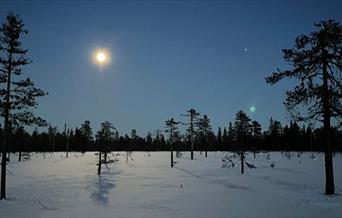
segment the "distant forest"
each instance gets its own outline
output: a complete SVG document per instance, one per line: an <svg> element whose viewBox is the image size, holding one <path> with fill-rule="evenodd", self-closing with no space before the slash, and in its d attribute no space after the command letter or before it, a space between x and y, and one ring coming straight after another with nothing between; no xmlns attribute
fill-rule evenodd
<svg viewBox="0 0 342 218"><path fill-rule="evenodd" d="M148 132L146 136L140 136L134 128L130 134L121 135L113 126L110 122L106 121L101 124L101 129L94 134L89 121L85 121L81 126L74 129L67 129L58 132L57 127L49 127L47 132L38 132L37 129L30 134L22 127L11 128L8 149L13 152L18 151L80 151L82 152L91 151L169 151L171 139L167 129ZM325 151L325 146L322 128L313 128L310 126L300 126L295 122L291 122L284 126L278 121L271 118L267 130L262 132L261 125L256 121L248 122L243 139L244 148L251 151L258 150L264 150L275 151L279 150L304 151ZM193 123L193 141L191 138L191 126L183 133L176 131L172 134L173 150L184 151L191 151L191 142L192 140L194 150L199 151L235 151L240 149L241 142L239 138L237 122L230 122L228 126L223 128L219 127L215 132L209 128L205 134L201 128L201 118L196 118ZM332 134L332 140L333 150L338 151L342 151L342 131L336 128ZM3 129L0 127L0 138L3 134Z"/></svg>

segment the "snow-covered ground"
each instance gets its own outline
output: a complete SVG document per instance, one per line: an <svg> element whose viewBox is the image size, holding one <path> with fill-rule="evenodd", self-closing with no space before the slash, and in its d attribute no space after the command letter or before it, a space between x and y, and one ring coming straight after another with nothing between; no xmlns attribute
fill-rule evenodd
<svg viewBox="0 0 342 218"><path fill-rule="evenodd" d="M227 153L217 152L208 152L208 158L196 151L194 160L190 160L190 154L184 151L182 158L175 158L176 164L174 168L169 168L170 152L133 152L126 163L126 152L114 152L117 162L103 168L102 175L98 177L96 164L97 158L94 153L69 153L69 157L65 159L65 153L44 154L40 153L31 153L31 159L17 162L14 154L11 155L11 160L8 166L7 194L8 200L0 202L0 217L342 217L342 155L338 153L334 156L335 183L338 194L331 197L324 196L324 154L308 152L299 155L293 151L290 158L279 152L263 153L258 153L255 160L252 154L248 155L247 161L258 168L254 169L246 168L245 174L241 176L239 164L233 168L222 167L222 157Z"/></svg>

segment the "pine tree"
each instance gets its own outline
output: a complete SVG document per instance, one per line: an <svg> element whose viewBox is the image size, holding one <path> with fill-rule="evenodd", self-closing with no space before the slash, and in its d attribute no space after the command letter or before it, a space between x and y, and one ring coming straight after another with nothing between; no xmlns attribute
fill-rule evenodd
<svg viewBox="0 0 342 218"><path fill-rule="evenodd" d="M227 148L228 142L228 132L226 127L224 127L223 131L222 140L224 147Z"/></svg>
<svg viewBox="0 0 342 218"><path fill-rule="evenodd" d="M131 132L131 141L133 145L137 145L136 144L138 140L137 132L136 129L132 129Z"/></svg>
<svg viewBox="0 0 342 218"><path fill-rule="evenodd" d="M204 139L205 147L205 157L207 157L207 148L209 141L209 134L211 130L210 120L207 115L204 115L202 119L201 117L197 123L198 129L198 130L201 135L203 135Z"/></svg>
<svg viewBox="0 0 342 218"><path fill-rule="evenodd" d="M89 145L92 144L93 140L93 134L92 129L90 125L90 121L87 120L85 121L81 125L80 131L82 136L82 141L87 147L87 149L89 149Z"/></svg>
<svg viewBox="0 0 342 218"><path fill-rule="evenodd" d="M55 143L56 141L57 127L52 127L51 124L48 128L49 143L51 151L54 152L55 150L55 145L56 145Z"/></svg>
<svg viewBox="0 0 342 218"><path fill-rule="evenodd" d="M255 149L257 148L255 148L258 144L259 143L260 143L262 135L261 131L262 129L260 123L256 121L252 121L251 126L251 128L253 140L254 144L253 142L254 157L255 155Z"/></svg>
<svg viewBox="0 0 342 218"><path fill-rule="evenodd" d="M195 109L191 108L191 110L190 108L184 116L189 117L189 122L188 124L189 126L187 130L189 137L189 138L191 145L191 159L195 158L194 157L194 138L196 133L195 128L195 124L197 120L197 118L200 114Z"/></svg>
<svg viewBox="0 0 342 218"><path fill-rule="evenodd" d="M166 124L166 128L165 132L169 133L170 152L171 158L171 167L172 169L174 165L173 156L173 146L175 135L179 134L178 133L178 130L177 125L181 122L177 122L173 119L175 118L171 118L170 120L166 120L165 122Z"/></svg>
<svg viewBox="0 0 342 218"><path fill-rule="evenodd" d="M334 182L332 154L331 137L331 118L341 118L342 114L342 104L341 100L342 94L342 80L341 76L342 64L342 26L337 22L332 20L318 22L314 25L319 29L307 35L301 35L296 38L294 47L289 49L283 49L283 59L294 67L290 70L278 71L266 78L266 82L272 85L285 78L293 78L299 80L299 84L292 90L286 92L287 97L284 103L287 109L293 116L298 121L318 120L323 122L324 140L326 144L325 159L325 166L326 180L325 193L328 195L335 193ZM300 106L307 107L307 113L301 113Z"/></svg>
<svg viewBox="0 0 342 218"><path fill-rule="evenodd" d="M43 126L47 125L46 121L39 117L36 117L31 109L37 106L36 98L47 94L43 90L36 88L33 82L30 78L22 79L22 67L31 63L31 60L25 57L28 50L21 47L21 37L29 32L24 28L24 24L19 16L9 13L6 18L6 22L1 25L0 30L0 83L2 86L0 90L0 112L4 119L4 131L1 166L1 190L0 199L6 199L6 153L8 145L8 137L10 125L20 125L18 124L28 125L35 124Z"/></svg>
<svg viewBox="0 0 342 218"><path fill-rule="evenodd" d="M234 139L235 137L236 139L236 135L233 127L232 122L229 122L228 129L228 134L227 132L228 136L228 140L231 145Z"/></svg>
<svg viewBox="0 0 342 218"><path fill-rule="evenodd" d="M114 135L113 137L114 141L118 141L120 137L119 134L118 130L115 130Z"/></svg>
<svg viewBox="0 0 342 218"><path fill-rule="evenodd" d="M220 148L222 148L222 134L221 127L218 127L217 138L217 140L216 140L219 147Z"/></svg>
<svg viewBox="0 0 342 218"><path fill-rule="evenodd" d="M256 138L257 140L260 139L262 134L261 133L261 125L258 123L260 122L254 121L253 120L251 126L252 130L252 134L255 140Z"/></svg>
<svg viewBox="0 0 342 218"><path fill-rule="evenodd" d="M251 131L250 130L250 119L247 115L246 113L241 110L237 112L234 124L234 128L236 132L238 141L240 142L240 152L241 170L241 174L245 173L244 172L244 148L244 144L243 140L250 136Z"/></svg>
<svg viewBox="0 0 342 218"><path fill-rule="evenodd" d="M151 147L153 141L152 137L152 133L149 131L146 137L146 143L148 147Z"/></svg>
<svg viewBox="0 0 342 218"><path fill-rule="evenodd" d="M106 121L102 123L101 124L101 128L97 133L96 138L97 144L102 147L99 149L99 153L98 170L98 174L102 173L101 172L101 165L104 164L110 163L112 161L108 161L107 158L108 154L110 150L109 147L112 141L114 133L113 131L115 128L112 123L108 122L110 121ZM102 159L102 152L104 155L104 159Z"/></svg>
<svg viewBox="0 0 342 218"><path fill-rule="evenodd" d="M156 146L157 150L162 150L162 146L165 144L162 144L163 135L161 130L159 129L158 128L155 132L155 137L153 141L154 146Z"/></svg>
<svg viewBox="0 0 342 218"><path fill-rule="evenodd" d="M24 148L25 145L27 145L27 133L24 128L23 126L18 126L20 127L15 128L14 133L14 137L15 141L13 141L13 144L16 145L17 149L19 152L18 158L18 162L20 162L22 158L22 152Z"/></svg>

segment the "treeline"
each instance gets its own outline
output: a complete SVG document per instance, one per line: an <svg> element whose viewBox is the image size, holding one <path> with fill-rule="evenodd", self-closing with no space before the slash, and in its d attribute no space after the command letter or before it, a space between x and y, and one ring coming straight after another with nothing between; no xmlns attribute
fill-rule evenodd
<svg viewBox="0 0 342 218"><path fill-rule="evenodd" d="M266 131L262 131L262 128L258 121L251 121L243 111L238 111L235 122L229 122L228 126L224 127L218 127L216 133L211 130L210 121L206 114L201 118L198 113L193 119L193 123L183 134L178 131L172 132L172 138L173 150L184 151L188 151L192 149L199 151L230 151L239 150L242 142L246 150L279 150L324 151L325 147L322 128L313 128L310 126L300 126L295 122L291 122L283 126L280 121L270 119L269 125ZM157 130L153 132L148 132L146 136L140 136L134 128L130 134L121 135L118 131L110 122L106 121L101 124L100 130L93 134L93 132L90 121L86 121L79 126L73 129L67 129L60 131L55 127L49 126L46 132L38 132L37 129L30 134L22 127L11 128L9 136L9 143L8 150L13 151L100 151L169 151L171 139L167 130ZM337 129L332 129L332 142L334 150L342 151L342 132ZM4 129L0 128L0 134L2 139ZM178 125L188 125L188 123L177 122ZM241 114L244 118L244 123L241 123ZM204 132L203 126L207 126Z"/></svg>

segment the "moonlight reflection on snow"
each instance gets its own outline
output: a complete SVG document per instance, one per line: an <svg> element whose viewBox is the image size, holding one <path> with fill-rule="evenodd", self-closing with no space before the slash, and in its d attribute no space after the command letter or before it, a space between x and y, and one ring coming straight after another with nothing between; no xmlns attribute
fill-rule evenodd
<svg viewBox="0 0 342 218"><path fill-rule="evenodd" d="M0 202L0 212L1 216L22 217L50 216L67 217L73 216L88 217L121 216L138 217L142 216L175 217L250 216L273 217L281 214L286 217L293 216L301 216L320 217L339 216L342 212L342 199L340 195L329 197L323 195L324 179L323 170L324 154L308 152L302 153L293 152L281 153L277 152L263 153L250 154L245 158L248 163L253 164L256 168L247 168L244 175L240 175L238 155L234 156L228 152L209 152L206 159L204 153L196 152L195 159L191 161L189 152L183 152L175 158L176 163L174 168L169 167L169 152L131 152L128 157L126 152L114 152L118 161L105 167L99 177L96 172L96 155L90 152L85 154L75 153L70 153L69 158L65 158L65 153L56 153L49 155L32 153L31 158L21 163L14 161L9 162L8 169L14 174L8 174L8 188L11 194L8 201ZM340 154L335 154L336 185L339 189L342 180L342 158ZM224 162L226 156L233 156L232 161L236 163L235 168Z"/></svg>

